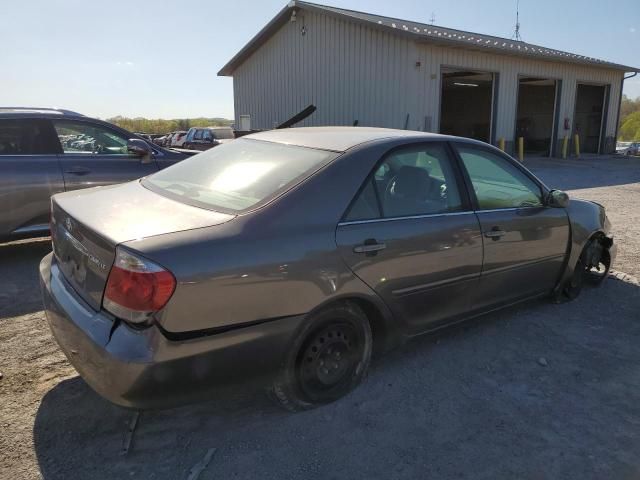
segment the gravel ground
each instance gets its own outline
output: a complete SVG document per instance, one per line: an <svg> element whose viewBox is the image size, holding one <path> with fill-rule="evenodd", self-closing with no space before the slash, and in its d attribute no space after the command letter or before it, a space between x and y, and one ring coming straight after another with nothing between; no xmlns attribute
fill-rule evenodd
<svg viewBox="0 0 640 480"><path fill-rule="evenodd" d="M635 478L640 476L640 284L630 275L614 274L597 290L586 290L576 302L554 305L545 301L531 302L434 335L421 337L375 362L366 383L343 401L309 412L294 415L279 410L252 388L225 390L210 402L178 409L140 414L128 453L122 454L133 413L111 405L92 392L67 363L49 333L40 305L37 264L50 248L47 240L0 245L0 423L0 479L190 478L200 472L199 479L228 478L457 478ZM620 246L616 270L640 277L640 160L596 159L576 161L533 160L528 164L548 185L569 190L571 195L595 200L606 205Z"/></svg>

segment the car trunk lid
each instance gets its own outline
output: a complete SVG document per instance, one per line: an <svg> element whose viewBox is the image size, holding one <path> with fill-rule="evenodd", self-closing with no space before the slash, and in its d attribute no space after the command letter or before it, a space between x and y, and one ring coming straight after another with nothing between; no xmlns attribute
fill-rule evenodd
<svg viewBox="0 0 640 480"><path fill-rule="evenodd" d="M63 193L53 197L51 222L52 240L57 263L64 276L74 290L95 310L100 309L105 286L115 255L116 246L121 243L153 236L216 225L231 220L235 216L201 209L163 197L144 188L137 181L125 184Z"/></svg>

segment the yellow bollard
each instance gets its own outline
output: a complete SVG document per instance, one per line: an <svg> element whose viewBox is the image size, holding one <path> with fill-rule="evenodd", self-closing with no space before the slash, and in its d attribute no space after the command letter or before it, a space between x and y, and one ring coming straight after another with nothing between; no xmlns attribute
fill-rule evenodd
<svg viewBox="0 0 640 480"><path fill-rule="evenodd" d="M524 162L524 139L523 137L519 137L518 140L518 152L519 160L522 162Z"/></svg>
<svg viewBox="0 0 640 480"><path fill-rule="evenodd" d="M503 151L504 153L505 149L505 140L504 138L500 138L498 142L499 149Z"/></svg>
<svg viewBox="0 0 640 480"><path fill-rule="evenodd" d="M575 154L578 159L580 156L580 139L579 134L575 134L574 138L575 148Z"/></svg>
<svg viewBox="0 0 640 480"><path fill-rule="evenodd" d="M565 159L567 158L568 142L568 137L569 136L565 135L563 140L562 153L562 158Z"/></svg>

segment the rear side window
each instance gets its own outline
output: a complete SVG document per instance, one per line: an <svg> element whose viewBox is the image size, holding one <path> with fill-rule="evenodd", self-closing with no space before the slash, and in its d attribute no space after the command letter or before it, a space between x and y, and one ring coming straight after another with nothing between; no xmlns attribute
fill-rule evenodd
<svg viewBox="0 0 640 480"><path fill-rule="evenodd" d="M443 144L434 143L417 147L403 148L392 153L379 165L352 205L346 217L347 221L365 220L383 217L387 218L439 214L460 211L463 206L457 180L450 156Z"/></svg>
<svg viewBox="0 0 640 480"><path fill-rule="evenodd" d="M337 153L328 151L247 139L239 139L215 147L143 179L143 185L151 190L184 203L213 210L239 213L270 200L313 173L337 157Z"/></svg>
<svg viewBox="0 0 640 480"><path fill-rule="evenodd" d="M470 145L458 145L456 147L468 173L481 210L492 209L534 207L543 205L541 187L528 176L508 160L488 150Z"/></svg>
<svg viewBox="0 0 640 480"><path fill-rule="evenodd" d="M50 140L50 136L46 121L41 120L37 120L5 119L7 120L0 120L0 156L17 155L57 154L57 150Z"/></svg>

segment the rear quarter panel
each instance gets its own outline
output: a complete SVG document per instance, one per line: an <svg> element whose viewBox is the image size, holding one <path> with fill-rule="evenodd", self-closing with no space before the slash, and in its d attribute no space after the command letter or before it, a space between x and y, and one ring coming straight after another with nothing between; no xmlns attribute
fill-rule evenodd
<svg viewBox="0 0 640 480"><path fill-rule="evenodd" d="M157 317L162 327L171 332L181 332L212 329L307 313L333 300L343 297L363 297L374 303L386 315L390 315L386 307L375 293L351 272L337 251L335 236L336 226L361 184L382 154L394 144L390 142L378 142L345 154L309 179L255 212L240 216L225 224L214 227L148 238L126 243L127 247L138 251L172 271L179 283L170 302Z"/></svg>

